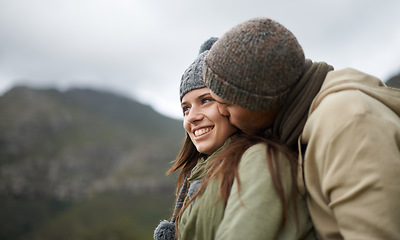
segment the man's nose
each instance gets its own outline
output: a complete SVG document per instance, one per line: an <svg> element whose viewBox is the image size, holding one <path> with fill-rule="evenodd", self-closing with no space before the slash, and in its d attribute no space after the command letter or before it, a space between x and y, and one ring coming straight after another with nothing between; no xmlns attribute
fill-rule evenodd
<svg viewBox="0 0 400 240"><path fill-rule="evenodd" d="M221 115L226 117L230 117L230 114L227 108L227 105L226 104L218 103L218 110Z"/></svg>

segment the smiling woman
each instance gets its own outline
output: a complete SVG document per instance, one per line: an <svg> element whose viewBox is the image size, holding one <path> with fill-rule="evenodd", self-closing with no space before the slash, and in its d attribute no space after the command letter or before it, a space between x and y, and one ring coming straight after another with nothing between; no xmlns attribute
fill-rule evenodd
<svg viewBox="0 0 400 240"><path fill-rule="evenodd" d="M271 138L265 136L245 134L229 123L228 117L220 114L219 109L220 103L213 98L210 90L203 81L203 60L211 46L217 40L213 38L204 43L197 58L184 73L181 80L180 91L181 105L184 117L184 127L187 133L182 149L168 173L180 170L177 189L177 202L170 222L164 221L159 224L154 233L154 239L250 239L315 239L313 227L303 197L297 191L296 178L297 166L296 161L288 150Z"/></svg>
<svg viewBox="0 0 400 240"><path fill-rule="evenodd" d="M206 88L196 89L185 94L182 99L182 107L184 115L184 127L191 140L199 152L210 155L220 147L231 135L237 131L237 129L231 125L226 117L220 115L217 107L218 103L211 97L209 88L205 87Z"/></svg>

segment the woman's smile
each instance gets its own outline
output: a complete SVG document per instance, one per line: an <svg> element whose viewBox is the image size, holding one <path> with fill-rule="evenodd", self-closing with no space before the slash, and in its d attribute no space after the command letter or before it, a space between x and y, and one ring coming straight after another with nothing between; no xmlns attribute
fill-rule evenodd
<svg viewBox="0 0 400 240"><path fill-rule="evenodd" d="M194 131L194 136L197 137L203 136L205 134L210 132L213 128L214 127L203 127L205 128L201 128Z"/></svg>

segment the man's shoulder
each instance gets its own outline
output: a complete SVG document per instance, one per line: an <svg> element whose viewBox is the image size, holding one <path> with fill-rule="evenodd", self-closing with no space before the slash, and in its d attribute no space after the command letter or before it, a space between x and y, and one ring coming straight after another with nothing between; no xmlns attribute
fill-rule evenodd
<svg viewBox="0 0 400 240"><path fill-rule="evenodd" d="M346 68L329 72L319 92L314 99L314 101L310 109L310 115L322 115L321 117L325 116L329 118L334 118L349 117L371 111L370 101L377 101L365 91L364 86L373 87L380 87L384 85L378 78L352 68Z"/></svg>
<svg viewBox="0 0 400 240"><path fill-rule="evenodd" d="M353 116L365 114L370 111L367 102L369 101L368 96L357 90L346 90L344 91L336 92L328 95L324 98L310 116L311 119L317 117L323 119L326 121L337 121L341 119L345 120L353 117Z"/></svg>
<svg viewBox="0 0 400 240"><path fill-rule="evenodd" d="M367 73L358 70L353 68L345 68L341 69L335 70L328 72L328 73L325 80L324 81L322 88L323 89L330 86L331 84L335 84L339 82L344 82L348 81L361 83L380 86L384 85L382 81L376 77Z"/></svg>
<svg viewBox="0 0 400 240"><path fill-rule="evenodd" d="M371 101L367 95L355 89L353 90L347 90L331 93L323 98L309 116L304 127L302 135L304 139L308 139L312 136L330 137L346 126L357 125L368 115L373 111L367 102Z"/></svg>

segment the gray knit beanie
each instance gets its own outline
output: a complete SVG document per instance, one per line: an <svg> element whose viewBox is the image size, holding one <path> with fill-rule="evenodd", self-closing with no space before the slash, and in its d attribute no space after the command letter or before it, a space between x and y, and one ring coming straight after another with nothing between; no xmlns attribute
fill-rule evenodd
<svg viewBox="0 0 400 240"><path fill-rule="evenodd" d="M182 76L180 86L180 100L182 100L183 96L188 92L197 89L201 88L206 87L206 86L203 79L203 68L204 58L208 51L212 46L218 39L219 38L213 37L212 37L206 41L202 44L200 48L198 57L195 60L184 73Z"/></svg>
<svg viewBox="0 0 400 240"><path fill-rule="evenodd" d="M204 77L206 85L218 96L230 102L251 110L270 110L282 106L292 88L300 77L305 68L305 57L302 48L293 34L287 29L277 22L267 18L255 18L238 25L233 28L222 36L213 46L204 59Z"/></svg>

